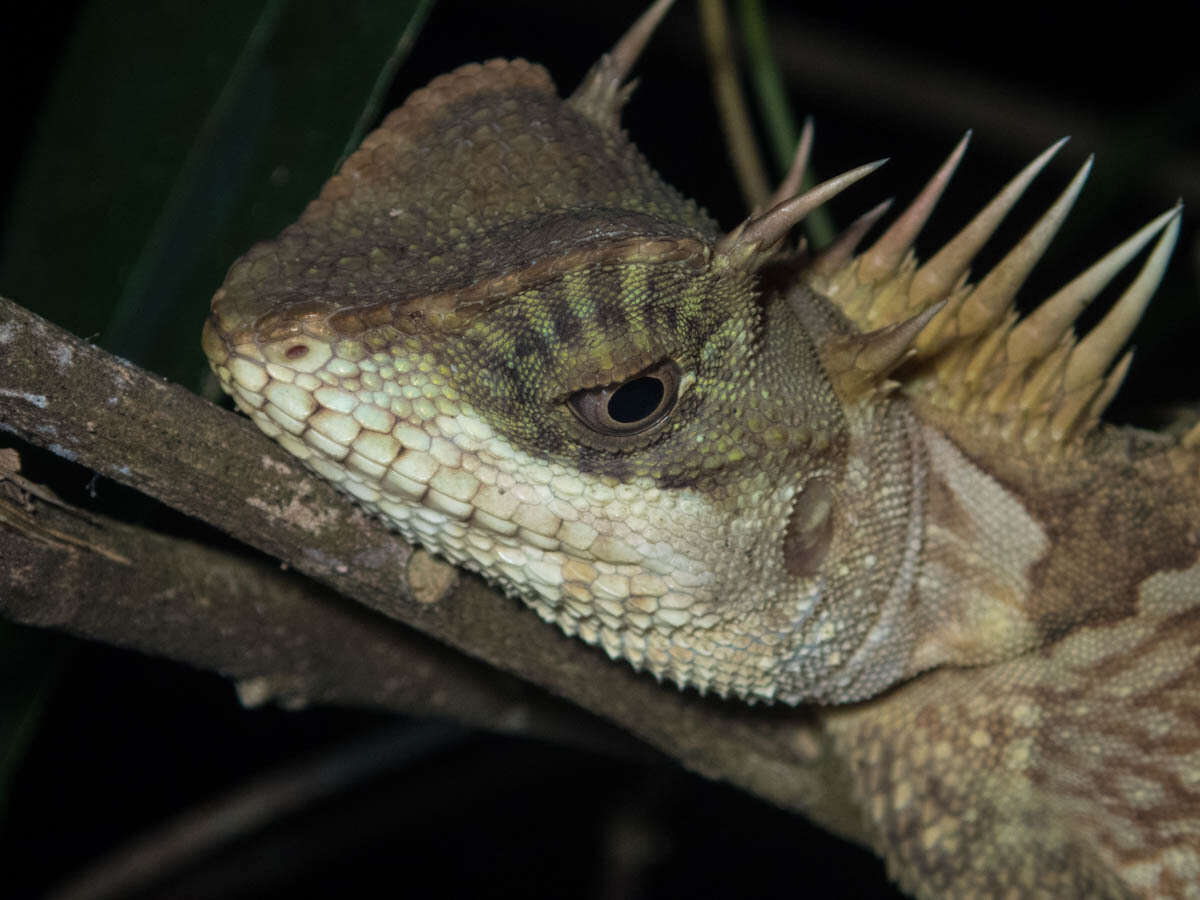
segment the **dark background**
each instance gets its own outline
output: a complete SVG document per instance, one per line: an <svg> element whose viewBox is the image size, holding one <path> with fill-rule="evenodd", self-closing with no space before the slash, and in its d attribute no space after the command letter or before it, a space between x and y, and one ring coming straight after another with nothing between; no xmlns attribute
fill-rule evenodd
<svg viewBox="0 0 1200 900"><path fill-rule="evenodd" d="M282 782L304 795L323 773L341 773L344 783L151 884L144 896L253 897L399 892L445 896L892 896L881 863L781 811L681 771L650 753L636 761L360 711L244 709L231 684L179 665L13 626L0 631L1 721L0 778L8 778L7 807L0 811L0 894L33 897L94 862L130 857L127 842L160 829L174 817ZM1112 414L1119 420L1153 425L1170 404L1200 395L1194 349L1200 341L1195 212L1200 206L1200 72L1183 26L1149 3L1121 17L1098 18L1069 7L1008 5L952 11L924 4L768 5L794 108L817 119L816 170L825 176L888 154L891 164L832 205L842 224L884 196L910 198L967 127L976 127L972 148L920 246L936 247L1023 164L1063 132L1076 135L980 262L994 262L1057 193L1090 150L1098 151L1097 167L1073 217L1021 296L1042 297L1182 194L1192 204L1167 282L1135 338L1138 357ZM5 247L0 292L196 389L205 389L198 349L177 350L158 328L170 319L198 335L204 296L221 278L202 266L148 277L148 303L123 330L96 299L105 276L120 284L130 267L79 269L90 289L51 279L105 237L97 224L84 228L60 199L47 198L35 241L22 184L34 177L47 106L66 102L56 91L83 23L94 29L95 5L63 3L33 13L7 59L2 201ZM520 55L546 64L565 93L636 15L642 4L445 3L437 4L382 109L459 62ZM714 114L694 6L680 0L638 70L642 83L623 121L664 177L731 227L743 212ZM18 446L27 472L82 506L212 540L221 539L127 492L0 433L0 446ZM298 206L259 216L269 230L211 250L220 265L297 214ZM170 68L130 74L128 90L151 95L178 74ZM104 115L79 95L80 129ZM342 60L325 47L310 68L335 70ZM194 47L203 33L165 37ZM192 141L186 130L162 138Z"/></svg>

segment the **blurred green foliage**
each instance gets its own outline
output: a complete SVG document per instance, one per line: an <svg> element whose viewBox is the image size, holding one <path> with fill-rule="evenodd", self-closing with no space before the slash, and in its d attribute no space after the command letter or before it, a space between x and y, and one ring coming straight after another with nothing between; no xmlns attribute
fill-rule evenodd
<svg viewBox="0 0 1200 900"><path fill-rule="evenodd" d="M148 0L94 0L83 7L36 127L12 201L0 254L0 290L80 335L97 336L101 346L194 389L200 386L205 369L198 343L199 328L212 293L231 261L256 241L271 237L294 218L378 114L375 105L427 14L430 0L360 0L344 4L293 0L218 0L202 4Z"/></svg>

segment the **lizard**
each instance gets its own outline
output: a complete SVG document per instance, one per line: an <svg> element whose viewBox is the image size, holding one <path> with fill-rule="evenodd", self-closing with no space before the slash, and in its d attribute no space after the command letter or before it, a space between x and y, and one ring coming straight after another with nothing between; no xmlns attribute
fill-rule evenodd
<svg viewBox="0 0 1200 900"><path fill-rule="evenodd" d="M967 148L964 138L912 203L867 249L858 249L886 210L875 207L820 253L788 244L788 233L807 213L878 167L869 163L800 193L812 133L771 201L728 233L656 175L619 125L633 66L671 2L657 0L564 101L545 69L519 59L464 65L414 93L364 140L293 225L236 261L213 299L201 343L223 387L262 430L412 541L484 576L568 634L677 687L747 702L812 708L851 778L857 815L899 887L915 896L1200 897L1200 426L1157 434L1100 421L1132 360L1122 350L1164 271L1179 229L1180 208L1168 209L1023 317L1013 309L1016 293L1069 211L1091 168L1090 159L1026 236L988 273L973 281L970 262L1062 142L1022 169L950 242L921 263L912 247ZM1148 247L1142 269L1094 329L1077 337L1073 323L1092 298Z"/></svg>

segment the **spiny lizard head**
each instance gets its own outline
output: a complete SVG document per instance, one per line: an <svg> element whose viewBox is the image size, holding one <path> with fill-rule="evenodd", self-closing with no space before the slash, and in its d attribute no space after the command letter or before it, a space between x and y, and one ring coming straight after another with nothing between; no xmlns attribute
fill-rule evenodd
<svg viewBox="0 0 1200 900"><path fill-rule="evenodd" d="M236 261L214 299L202 343L224 387L266 434L419 543L490 578L566 631L675 683L755 699L846 701L871 695L938 659L919 645L918 624L902 614L916 583L921 534L921 449L907 405L896 400L889 374L917 353L922 390L949 406L963 387L946 360L968 367L983 344L1018 333L1008 309L1016 287L1007 275L972 291L961 276L1002 210L918 271L908 248L962 153L961 145L915 205L865 255L850 255L879 209L818 258L780 249L787 232L807 211L875 168L866 165L796 198L806 150L768 208L725 235L695 206L661 181L618 127L627 73L670 1L659 0L564 101L543 69L519 60L464 66L415 93L364 141L293 226ZM1103 349L1071 373L1070 405L1039 403L1019 436L1063 447L1087 429L1114 388ZM1020 392L1050 353L1061 353L1071 323L1065 312L1019 336L1009 369L988 372L987 391ZM1005 211L1048 158L1047 154L1000 195ZM1021 622L998 625L1010 643L1024 641ZM1138 248L1175 219L1165 217L1138 235ZM1006 271L1029 266L1039 252L1026 248ZM971 403L996 405L998 396L972 388Z"/></svg>

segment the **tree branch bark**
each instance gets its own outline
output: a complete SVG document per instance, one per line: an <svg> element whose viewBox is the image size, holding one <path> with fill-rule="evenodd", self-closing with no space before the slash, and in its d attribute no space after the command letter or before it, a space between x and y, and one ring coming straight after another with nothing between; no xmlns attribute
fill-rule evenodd
<svg viewBox="0 0 1200 900"><path fill-rule="evenodd" d="M251 706L273 701L292 707L315 703L374 706L414 715L449 718L494 731L513 731L629 753L641 745L578 709L450 649L259 556L218 549L38 499L12 480L0 486L0 557L6 561L0 610L22 624L60 629L100 641L174 659L234 679L243 703Z"/></svg>
<svg viewBox="0 0 1200 900"><path fill-rule="evenodd" d="M200 519L302 572L327 588L615 723L696 771L727 780L780 805L806 812L826 827L858 841L866 840L849 798L849 784L813 711L742 706L667 688L559 632L477 580L415 550L285 453L247 421L82 341L14 304L0 298L0 427ZM210 668L242 681L243 693L427 711L495 728L507 723L538 732L571 732L589 720L390 621L354 609L311 583L265 576L263 565L112 522L79 524L38 504L37 524L129 560L128 564L82 547L24 533L3 536L0 613L18 621L57 627Z"/></svg>

